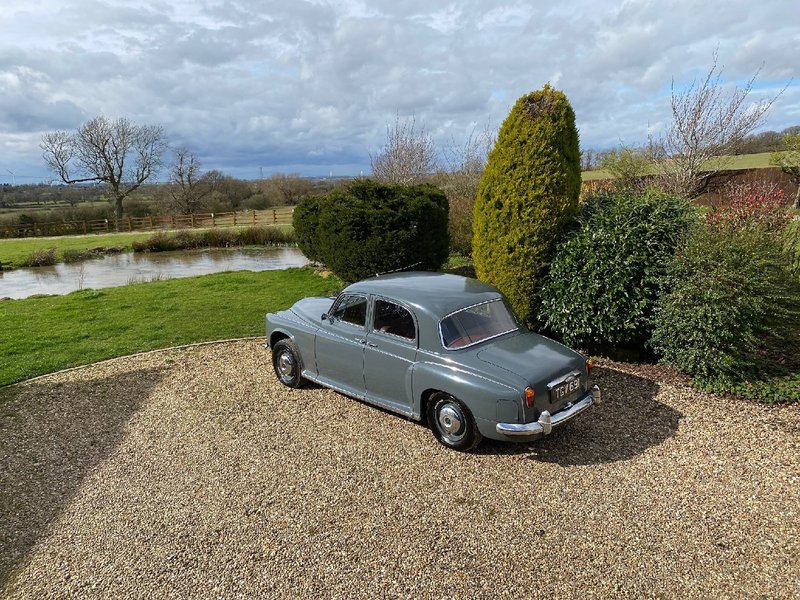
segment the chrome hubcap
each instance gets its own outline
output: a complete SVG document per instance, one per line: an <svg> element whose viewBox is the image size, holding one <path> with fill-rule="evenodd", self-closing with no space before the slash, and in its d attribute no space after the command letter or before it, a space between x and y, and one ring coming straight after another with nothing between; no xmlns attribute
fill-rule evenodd
<svg viewBox="0 0 800 600"><path fill-rule="evenodd" d="M462 428L463 420L463 416L458 408L451 404L447 404L439 410L438 419L439 426L443 433L449 434L451 436L460 432Z"/></svg>
<svg viewBox="0 0 800 600"><path fill-rule="evenodd" d="M279 356L278 363L278 369L283 379L288 379L292 377L294 370L294 363L292 355L288 352L284 352Z"/></svg>

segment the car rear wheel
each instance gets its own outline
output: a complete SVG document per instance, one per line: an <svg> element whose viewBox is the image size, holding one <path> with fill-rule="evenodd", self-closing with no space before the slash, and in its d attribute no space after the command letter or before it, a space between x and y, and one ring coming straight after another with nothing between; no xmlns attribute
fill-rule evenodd
<svg viewBox="0 0 800 600"><path fill-rule="evenodd" d="M469 410L463 403L446 393L438 392L431 396L428 403L428 422L436 439L445 446L460 451L467 451L472 449L480 443L482 436L476 426L473 418Z"/></svg>
<svg viewBox="0 0 800 600"><path fill-rule="evenodd" d="M292 388L300 388L307 382L301 375L302 369L302 365L299 354L293 342L289 339L284 339L276 343L272 349L272 357L273 365L276 375L281 382L285 385Z"/></svg>

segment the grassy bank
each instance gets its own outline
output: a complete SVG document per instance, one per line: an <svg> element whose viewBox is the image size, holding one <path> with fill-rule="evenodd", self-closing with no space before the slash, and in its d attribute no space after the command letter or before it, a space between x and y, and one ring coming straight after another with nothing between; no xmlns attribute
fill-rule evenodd
<svg viewBox="0 0 800 600"><path fill-rule="evenodd" d="M0 302L0 347L2 351L0 362L0 386L61 369L142 351L201 341L264 334L264 313L286 308L302 297L313 295L328 295L342 285L335 277L323 279L307 268L255 273L243 271L125 286L100 290L83 290L64 296L52 296Z"/></svg>
<svg viewBox="0 0 800 600"><path fill-rule="evenodd" d="M65 262L71 258L80 259L80 254L87 254L96 249L98 255L112 248L123 251L142 250L170 250L216 246L245 245L260 245L272 243L285 243L292 240L293 229L290 224L276 226L252 226L156 232L114 233L110 234L29 238L0 239L0 266L5 269L29 266L33 254L54 248L54 262Z"/></svg>
<svg viewBox="0 0 800 600"><path fill-rule="evenodd" d="M135 233L121 233L94 235L68 236L28 238L0 239L0 264L5 268L18 268L24 266L34 252L51 248L55 248L57 261L63 261L65 252L83 252L97 248L121 248L130 251L134 242L146 240L151 236L153 232L139 232Z"/></svg>

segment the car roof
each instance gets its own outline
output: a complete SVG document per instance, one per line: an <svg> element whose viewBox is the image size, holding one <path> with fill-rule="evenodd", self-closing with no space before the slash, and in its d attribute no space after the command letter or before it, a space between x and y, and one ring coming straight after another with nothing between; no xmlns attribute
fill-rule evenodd
<svg viewBox="0 0 800 600"><path fill-rule="evenodd" d="M343 291L380 295L413 306L417 309L429 313L434 319L438 320L451 313L465 307L500 298L501 294L496 288L478 280L457 275L431 272L405 272L384 275L364 280L350 285Z"/></svg>

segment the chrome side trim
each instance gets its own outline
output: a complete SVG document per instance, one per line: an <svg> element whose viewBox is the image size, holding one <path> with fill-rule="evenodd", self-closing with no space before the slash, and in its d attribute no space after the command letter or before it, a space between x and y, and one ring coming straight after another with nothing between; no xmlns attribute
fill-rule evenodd
<svg viewBox="0 0 800 600"><path fill-rule="evenodd" d="M554 427L557 427L581 413L595 403L594 398L592 394L588 394L579 401L552 415L547 411L543 411L537 422L519 424L517 423L497 423L496 427L496 431L501 434L509 436L527 436L539 434L548 435Z"/></svg>
<svg viewBox="0 0 800 600"><path fill-rule="evenodd" d="M362 394L356 394L343 388L331 383L327 380L319 377L313 372L307 370L302 372L302 376L309 381L330 389L336 392L349 397L403 416L417 420L422 418L411 410L402 409L389 403L383 402L372 397Z"/></svg>

